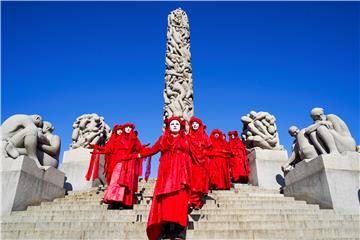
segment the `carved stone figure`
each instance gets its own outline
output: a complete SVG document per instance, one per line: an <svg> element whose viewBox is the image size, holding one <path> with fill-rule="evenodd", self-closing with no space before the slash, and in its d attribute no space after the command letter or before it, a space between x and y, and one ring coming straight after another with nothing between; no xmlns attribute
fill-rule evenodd
<svg viewBox="0 0 360 240"><path fill-rule="evenodd" d="M188 18L186 14L182 9L178 8L170 13L168 17L167 45L165 62L166 62L164 98L164 119L174 116L178 116L188 121L194 115L193 96L192 70L190 48L190 35Z"/></svg>
<svg viewBox="0 0 360 240"><path fill-rule="evenodd" d="M104 118L97 115L98 114L92 113L94 114L86 114L79 116L73 124L72 143L70 146L71 149L75 149L81 147L86 148L90 148L90 144L96 144L101 146L104 145L107 139L110 135L110 127L104 122Z"/></svg>
<svg viewBox="0 0 360 240"><path fill-rule="evenodd" d="M243 122L243 126L242 137L247 148L256 148L276 150L281 150L284 148L279 143L279 139L277 131L276 122L276 118L272 115L267 112L258 112L252 111L245 116L241 117L241 121Z"/></svg>
<svg viewBox="0 0 360 240"><path fill-rule="evenodd" d="M292 153L289 159L289 163L283 166L282 167L283 172L286 173L294 168L295 165L299 162L303 160L309 160L314 158L318 156L318 154L315 148L311 143L310 139L309 138L305 133L305 129L300 130L295 126L291 126L289 129L289 133L292 137L296 138L295 139L292 146Z"/></svg>
<svg viewBox="0 0 360 240"><path fill-rule="evenodd" d="M323 108L313 108L310 114L315 123L301 130L294 126L290 127L289 130L290 135L296 138L293 147L293 151L288 163L282 167L283 171L286 173L293 169L297 163L303 160L311 160L323 154L337 154L347 152L353 152L357 151L357 147L355 141L352 137L348 128L344 121L339 117L333 114L325 115Z"/></svg>
<svg viewBox="0 0 360 240"><path fill-rule="evenodd" d="M41 115L34 115L16 114L5 120L1 126L2 140L1 153L3 157L7 157L15 159L21 155L25 155L34 160L39 167L44 166L50 166L57 167L60 147L60 137L51 134L54 129L50 122L43 122Z"/></svg>
<svg viewBox="0 0 360 240"><path fill-rule="evenodd" d="M356 151L356 145L355 141L352 137L350 132L347 126L343 120L336 115L332 114L326 115L325 116L323 108L313 108L311 111L311 117L314 121L314 123L305 129L305 132L309 137L312 143L315 147L319 154L334 153L341 153L347 151Z"/></svg>
<svg viewBox="0 0 360 240"><path fill-rule="evenodd" d="M39 142L38 145L38 150L37 154L41 164L45 166L52 166L56 168L57 168L61 144L61 140L59 136L51 134L54 130L54 126L49 122L48 121L44 121L42 130L38 135Z"/></svg>

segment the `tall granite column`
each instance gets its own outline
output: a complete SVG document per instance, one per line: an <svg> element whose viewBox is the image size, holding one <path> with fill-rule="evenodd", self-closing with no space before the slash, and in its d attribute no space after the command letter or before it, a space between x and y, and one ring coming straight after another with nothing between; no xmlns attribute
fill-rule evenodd
<svg viewBox="0 0 360 240"><path fill-rule="evenodd" d="M193 94L192 72L190 48L190 35L188 18L186 14L182 9L178 8L170 13L168 16L167 42L166 57L165 86L164 93L164 118L174 116L178 116L188 120L194 115Z"/></svg>

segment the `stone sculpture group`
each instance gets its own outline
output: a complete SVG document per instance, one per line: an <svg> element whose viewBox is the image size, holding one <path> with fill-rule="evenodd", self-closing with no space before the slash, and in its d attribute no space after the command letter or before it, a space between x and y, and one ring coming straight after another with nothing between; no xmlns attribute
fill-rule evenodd
<svg viewBox="0 0 360 240"><path fill-rule="evenodd" d="M276 118L268 112L259 112L251 111L250 113L240 118L243 124L242 137L247 148L256 148L276 150L281 150L284 148L279 143L279 138L277 130L276 122Z"/></svg>
<svg viewBox="0 0 360 240"><path fill-rule="evenodd" d="M51 166L57 168L61 144L60 137L52 134L54 128L51 122L43 121L41 115L34 115L16 114L5 120L1 126L2 140L2 157L7 157L15 159L21 155L25 155L32 159L40 166Z"/></svg>
<svg viewBox="0 0 360 240"><path fill-rule="evenodd" d="M289 129L289 134L295 138L292 148L292 153L289 160L289 163L282 167L285 174L296 166L296 164L303 160L311 160L322 154L332 154L356 151L356 143L344 121L341 118L334 114L325 115L322 108L317 107L312 109L310 115L314 122L314 123L307 127L300 130L295 126L291 126Z"/></svg>
<svg viewBox="0 0 360 240"><path fill-rule="evenodd" d="M169 14L168 19L167 44L166 55L165 87L164 92L164 119L173 116L178 116L182 117L186 120L189 121L194 114L193 97L193 92L192 71L190 49L190 39L189 22L186 13L180 9L176 9Z"/></svg>
<svg viewBox="0 0 360 240"><path fill-rule="evenodd" d="M90 146L95 144L101 146L103 146L110 135L110 127L104 122L104 118L99 116L94 113L90 114L83 114L77 118L73 125L72 142L70 146L71 149L75 149L80 147L85 148L90 148Z"/></svg>
<svg viewBox="0 0 360 240"><path fill-rule="evenodd" d="M251 170L250 180L252 184L268 188L279 188L278 175L281 179L281 168L284 172L286 185L283 189L286 195L318 204L324 208L333 208L350 210L358 209L358 201L357 197L359 174L359 164L360 154L356 152L356 144L345 122L339 117L333 114L325 115L323 108L313 108L310 113L314 123L303 129L293 126L289 127L289 134L295 138L292 149L292 153L288 161L287 152L280 143L276 123L276 117L267 112L252 112L240 118L243 124L242 138L245 144ZM69 151L65 151L61 169L57 171L61 141L59 136L53 134L54 128L50 122L44 121L40 115L16 114L5 120L1 126L2 141L1 148L2 201L6 206L6 212L13 210L23 210L29 205L51 200L64 195L65 171L67 180L65 184L67 190L83 190L96 185L95 181L90 184L85 183L85 174L88 168L92 145L103 146L110 137L110 129L102 117L94 113L80 115L73 124L72 141ZM171 12L168 17L164 98L164 118L176 116L188 121L194 116L193 87L190 47L190 34L188 17L184 11L179 8ZM336 183L346 179L347 188L339 188ZM24 190L20 186L30 182L36 187ZM99 183L105 182L99 177ZM21 173L23 177L17 178Z"/></svg>

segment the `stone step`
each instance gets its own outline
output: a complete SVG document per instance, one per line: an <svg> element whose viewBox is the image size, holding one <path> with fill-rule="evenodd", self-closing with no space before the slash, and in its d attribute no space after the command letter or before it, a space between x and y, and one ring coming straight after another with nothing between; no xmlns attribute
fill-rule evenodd
<svg viewBox="0 0 360 240"><path fill-rule="evenodd" d="M29 222L15 223L1 223L1 228L8 230L59 230L63 229L84 230L101 229L105 230L107 229L112 230L110 229L137 230L145 230L147 222L103 222L99 221L95 222L84 222L80 221L72 222L57 222L51 221L53 222L39 222L33 223Z"/></svg>
<svg viewBox="0 0 360 240"><path fill-rule="evenodd" d="M322 228L327 229L336 228L340 228L360 231L360 227L359 222L352 222L341 220L309 220L307 221L288 221L280 223L273 221L272 222L266 221L247 221L235 222L231 221L217 222L209 222L205 221L195 222L188 222L188 229L214 230L212 229L233 230L258 230L273 229L271 230L280 229L317 229ZM81 221L67 222L57 222L54 221L50 222L38 222L34 223L32 222L10 223L1 223L1 228L9 230L24 230L26 229L35 230L39 229L50 230L72 229L77 230L108 229L112 229L114 228L119 229L121 228L125 230L141 230L146 228L147 222L107 222L99 221L85 222Z"/></svg>
<svg viewBox="0 0 360 240"><path fill-rule="evenodd" d="M283 195L278 192L273 190L268 189L270 190L252 191L254 190L244 190L240 191L239 189L234 189L236 190L215 190L209 191L209 195L228 195L245 194L266 194L281 195Z"/></svg>
<svg viewBox="0 0 360 240"><path fill-rule="evenodd" d="M300 230L290 231L292 230L267 230L245 231L235 230L237 231L227 231L221 230L203 231L199 230L191 231L187 231L186 239L240 239L244 240L251 239L278 239L276 240L284 239L288 240L293 239L310 239L314 240L335 239L358 239L357 234L353 232L349 232L341 229L334 229L329 231L325 231L321 229L318 229L307 231ZM145 232L119 231L73 231L64 231L58 230L56 231L33 231L29 232L13 231L5 231L3 237L6 239L80 239L147 239Z"/></svg>
<svg viewBox="0 0 360 240"><path fill-rule="evenodd" d="M295 214L260 214L256 215L242 214L220 214L189 214L189 220L195 222L202 221L212 222L235 221L239 222L254 221L268 221L269 219L280 222L287 221L296 221L319 220L325 219L330 220L343 220L356 222L360 221L359 215L340 215L329 213L322 214L312 213L305 214L301 213ZM98 214L94 214L86 216L75 213L65 215L59 215L51 216L47 215L17 216L13 216L7 219L3 219L3 222L42 222L46 221L65 222L77 221L88 222L100 221L113 222L142 222L148 220L148 213L141 214L141 217L137 214L109 214L106 212Z"/></svg>
<svg viewBox="0 0 360 240"><path fill-rule="evenodd" d="M142 231L136 231L116 230L112 229L104 230L97 229L97 230L91 229L93 230L59 230L43 231L37 230L23 231L15 230L11 231L7 230L2 232L2 238L7 239L42 239L46 240L51 239L59 239L63 240L65 239L69 240L76 239L135 239L133 240L140 239L147 239L145 229Z"/></svg>
<svg viewBox="0 0 360 240"><path fill-rule="evenodd" d="M314 205L306 204L303 202L298 202L290 203L286 204L278 202L274 203L263 203L265 204L259 203L245 203L238 202L240 203L232 204L209 204L211 205L205 204L203 208L204 209L211 210L220 209L225 210L246 209L295 209L293 208L300 209L319 209L319 205ZM150 209L150 205L136 205L135 204L134 209ZM83 206L84 208L87 206Z"/></svg>
<svg viewBox="0 0 360 240"><path fill-rule="evenodd" d="M295 201L291 198L284 198L286 197L280 198L278 197L274 198L270 198L266 199L257 197L251 198L246 198L240 197L242 198L212 198L214 199L209 198L207 199L206 204L214 204L215 202L221 204L234 204L241 203L245 204L250 203L262 203L260 204L270 203L268 204L282 202L285 204L295 204L293 203L300 204L305 203L305 201ZM61 199L61 200L54 202L45 202L41 203L40 207L47 206L56 206L63 205L61 206L70 205L74 205L72 206L81 205L98 205L102 204L102 199L96 199L92 200L86 199L77 200ZM147 205L151 204L151 200L147 200L149 201L142 201L136 205Z"/></svg>
<svg viewBox="0 0 360 240"><path fill-rule="evenodd" d="M276 209L272 208L273 209L255 208L257 207L249 209L224 209L220 208L210 209L204 208L200 210L196 210L192 211L192 214L222 215L237 214L257 215L268 214L297 214L301 213L308 214L325 214L327 213L332 214L336 213L332 210L328 210L316 208L317 207L312 208L298 209L299 208L293 209L295 208L286 209L280 208ZM143 214L147 215L149 213L149 209L120 210L109 210L105 208L94 208L83 210L79 209L75 211L67 209L61 210L54 210L28 211L20 211L12 212L10 217L17 216L34 216L34 217L43 215L54 216L61 216L70 215L76 213L77 215L86 217L105 213L109 215L123 215Z"/></svg>
<svg viewBox="0 0 360 240"><path fill-rule="evenodd" d="M315 228L310 230L300 229L294 229L278 229L256 230L235 230L229 231L221 229L205 230L201 230L187 231L186 235L186 239L251 239L292 239L290 238L299 239L331 239L329 238L336 239L353 238L358 239L359 232L356 230L352 230L340 228L327 229Z"/></svg>

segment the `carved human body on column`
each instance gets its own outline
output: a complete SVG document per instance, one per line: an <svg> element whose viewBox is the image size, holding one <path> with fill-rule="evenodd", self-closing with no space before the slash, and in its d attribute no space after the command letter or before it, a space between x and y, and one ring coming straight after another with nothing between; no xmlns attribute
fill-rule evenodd
<svg viewBox="0 0 360 240"><path fill-rule="evenodd" d="M166 63L165 79L164 98L164 119L173 116L178 116L188 121L194 115L193 98L192 73L190 47L190 37L188 17L184 11L179 8L171 12L168 17L167 47L165 64Z"/></svg>

